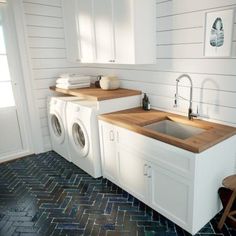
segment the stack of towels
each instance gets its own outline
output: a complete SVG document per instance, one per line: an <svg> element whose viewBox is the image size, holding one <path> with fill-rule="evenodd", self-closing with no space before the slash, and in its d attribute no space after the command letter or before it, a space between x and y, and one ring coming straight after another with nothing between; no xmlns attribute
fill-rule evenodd
<svg viewBox="0 0 236 236"><path fill-rule="evenodd" d="M66 89L72 89L83 88L90 87L90 83L91 77L89 76L73 74L62 74L56 81L56 86L57 88Z"/></svg>

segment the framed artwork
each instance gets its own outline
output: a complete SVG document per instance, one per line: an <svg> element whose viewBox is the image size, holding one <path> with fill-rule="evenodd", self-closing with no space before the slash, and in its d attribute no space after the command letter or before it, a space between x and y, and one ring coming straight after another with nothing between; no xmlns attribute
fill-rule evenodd
<svg viewBox="0 0 236 236"><path fill-rule="evenodd" d="M204 52L204 56L209 57L230 57L231 55L232 38L233 32L234 13L234 9L228 9L226 10L222 10L214 12L207 12L205 18L205 35Z"/></svg>

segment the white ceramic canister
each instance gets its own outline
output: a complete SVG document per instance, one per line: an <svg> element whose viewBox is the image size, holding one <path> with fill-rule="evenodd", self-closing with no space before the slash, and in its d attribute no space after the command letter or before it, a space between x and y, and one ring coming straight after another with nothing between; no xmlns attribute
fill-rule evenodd
<svg viewBox="0 0 236 236"><path fill-rule="evenodd" d="M100 81L100 85L102 89L107 90L114 90L119 88L120 87L120 83L119 79L115 76L102 76L101 80Z"/></svg>

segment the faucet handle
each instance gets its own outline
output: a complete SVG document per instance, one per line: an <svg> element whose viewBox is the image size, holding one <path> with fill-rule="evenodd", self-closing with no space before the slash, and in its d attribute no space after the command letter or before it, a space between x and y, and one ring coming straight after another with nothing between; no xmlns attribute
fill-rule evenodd
<svg viewBox="0 0 236 236"><path fill-rule="evenodd" d="M197 109L196 113L193 113L191 108L189 108L188 116L191 121L194 117L195 118L199 117L199 115L198 107L197 105Z"/></svg>
<svg viewBox="0 0 236 236"><path fill-rule="evenodd" d="M177 98L178 98L177 94L175 94L175 98L173 107L176 108L178 106L177 103Z"/></svg>

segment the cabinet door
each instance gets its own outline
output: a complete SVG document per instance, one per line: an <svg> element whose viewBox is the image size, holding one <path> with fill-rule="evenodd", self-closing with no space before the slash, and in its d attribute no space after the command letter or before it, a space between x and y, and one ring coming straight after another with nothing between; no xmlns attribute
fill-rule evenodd
<svg viewBox="0 0 236 236"><path fill-rule="evenodd" d="M76 1L78 0L62 0L63 17L64 21L65 40L66 50L67 59L70 61L75 62L79 62L81 58L78 41L77 29L76 16L77 15L76 8Z"/></svg>
<svg viewBox="0 0 236 236"><path fill-rule="evenodd" d="M95 60L95 45L94 34L93 13L93 0L75 0L76 2L76 11L77 33L77 37L80 53L81 58L81 62L94 62Z"/></svg>
<svg viewBox="0 0 236 236"><path fill-rule="evenodd" d="M99 121L100 137L100 142L102 157L102 166L103 176L115 183L117 182L117 165L116 142L116 132L113 125L103 122Z"/></svg>
<svg viewBox="0 0 236 236"><path fill-rule="evenodd" d="M97 62L102 63L106 63L113 62L114 60L114 34L113 27L112 6L112 0L95 0L94 3L94 20L95 28L96 48L96 52Z"/></svg>
<svg viewBox="0 0 236 236"><path fill-rule="evenodd" d="M141 155L125 145L119 145L118 148L118 176L121 187L123 188L130 193L140 200L146 203L147 203L148 195L148 180L147 176L148 166L146 162L141 157Z"/></svg>
<svg viewBox="0 0 236 236"><path fill-rule="evenodd" d="M133 21L132 16L133 1L129 0L121 0L117 1L115 0L114 3L113 7L114 21L114 32L115 36L114 40L115 44L115 57L116 63L125 64L131 64L135 63L134 42L134 34Z"/></svg>
<svg viewBox="0 0 236 236"><path fill-rule="evenodd" d="M148 175L150 178L149 186L150 184L150 200L151 206L156 210L171 220L183 227L185 226L190 218L189 216L189 212L191 189L191 185L184 178L173 173L154 164L149 165Z"/></svg>

